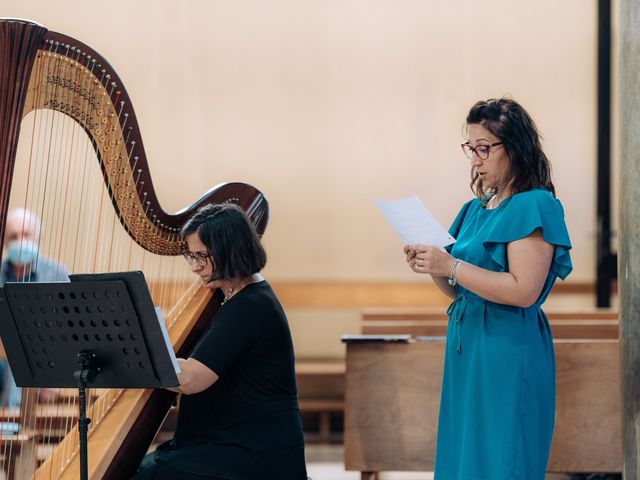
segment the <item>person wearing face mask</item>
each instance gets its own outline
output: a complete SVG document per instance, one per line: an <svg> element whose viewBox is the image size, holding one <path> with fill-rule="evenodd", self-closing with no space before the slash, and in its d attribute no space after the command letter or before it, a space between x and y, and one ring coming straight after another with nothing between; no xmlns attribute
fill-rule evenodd
<svg viewBox="0 0 640 480"><path fill-rule="evenodd" d="M5 228L4 252L0 266L0 287L7 282L28 282L69 281L67 267L42 255L39 250L39 243L41 239L41 220L33 213L21 207L8 212ZM20 406L21 394L20 390L16 385L6 360L0 360L0 407L16 407ZM57 395L55 389L40 389L40 401L52 401Z"/></svg>
<svg viewBox="0 0 640 480"><path fill-rule="evenodd" d="M471 189L477 197L463 205L449 232L458 240L445 251L424 245L405 245L404 252L409 266L417 275L429 274L439 288L453 300L447 311L449 316L436 449L435 480L491 479L544 480L554 425L555 397L555 360L550 326L541 307L557 278L565 279L572 269L569 250L571 246L561 203L556 199L549 161L542 149L538 131L532 119L522 106L512 99L503 98L477 102L470 110L466 120L467 141L461 147L471 163Z"/></svg>
<svg viewBox="0 0 640 480"><path fill-rule="evenodd" d="M41 254L39 250L39 244L41 240L41 221L34 213L22 208L17 208L8 213L6 222L4 243L5 251L0 268L0 285L9 282L34 282L57 281L69 281L68 272L65 266L50 259Z"/></svg>

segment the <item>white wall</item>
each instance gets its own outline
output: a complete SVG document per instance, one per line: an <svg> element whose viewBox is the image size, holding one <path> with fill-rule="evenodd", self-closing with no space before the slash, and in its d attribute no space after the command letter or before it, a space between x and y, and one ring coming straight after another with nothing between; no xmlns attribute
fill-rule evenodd
<svg viewBox="0 0 640 480"><path fill-rule="evenodd" d="M271 223L264 238L271 258L266 274L273 280L415 280L402 261L401 243L372 206L372 197L395 198L418 193L440 221L448 225L463 202L470 198L468 163L460 150L462 127L468 109L476 100L510 94L530 111L544 136L544 144L553 165L558 196L562 200L574 246L574 281L594 281L595 242L596 2L583 0L539 0L535 2L501 0L306 0L168 1L138 2L118 0L95 3L73 0L61 4L31 0L2 0L2 15L30 18L91 45L109 60L119 73L135 105L159 197L167 210L179 210L217 182L236 180L251 182L266 194L271 203Z"/></svg>

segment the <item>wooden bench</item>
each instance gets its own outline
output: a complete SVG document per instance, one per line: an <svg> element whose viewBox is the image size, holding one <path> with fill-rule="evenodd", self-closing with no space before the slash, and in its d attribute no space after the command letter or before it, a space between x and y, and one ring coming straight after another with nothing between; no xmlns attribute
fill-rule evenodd
<svg viewBox="0 0 640 480"><path fill-rule="evenodd" d="M302 414L309 413L318 415L318 431L317 440L321 442L331 442L334 438L331 428L331 422L332 414L344 413L344 388L345 366L344 361L328 360L312 360L304 361L297 360L296 365L296 373L298 388L300 410Z"/></svg>
<svg viewBox="0 0 640 480"><path fill-rule="evenodd" d="M37 450L40 439L40 432L32 431L26 431L16 434L0 434L0 455L4 469L5 478L8 480L19 480L24 478L28 478L33 474L34 468L37 462Z"/></svg>
<svg viewBox="0 0 640 480"><path fill-rule="evenodd" d="M409 334L415 337L433 337L446 336L447 322L447 317L444 311L431 309L401 308L379 308L364 310L361 317L362 334ZM583 309L585 310L550 311L546 313L555 339L618 339L619 333L618 312L608 309Z"/></svg>
<svg viewBox="0 0 640 480"><path fill-rule="evenodd" d="M433 471L444 348L444 341L405 343L351 343L347 345L346 404L344 440L346 469L361 471L361 479L375 479L379 471ZM618 361L619 347L617 340L554 340L557 369L557 393L555 427L548 467L548 472L619 472L622 468L620 382Z"/></svg>
<svg viewBox="0 0 640 480"><path fill-rule="evenodd" d="M334 413L344 413L344 400L340 399L307 399L303 398L298 400L301 413L309 412L312 413L317 413L319 416L318 441L325 443L329 443L333 440L331 426L331 415Z"/></svg>
<svg viewBox="0 0 640 480"><path fill-rule="evenodd" d="M37 403L38 397L36 389L22 389L22 407L0 407L0 423L7 425L14 425L19 428L16 433L3 433L0 437L0 470L4 469L6 478L10 480L15 479L31 478L36 467L50 455L55 445L76 425L79 412L77 390L73 389L59 389L57 401L50 403ZM101 408L93 402L103 390L99 389L89 389L87 393L89 404L86 412L89 417L94 416L94 408Z"/></svg>
<svg viewBox="0 0 640 480"><path fill-rule="evenodd" d="M296 364L296 369L301 413L318 414L318 440L326 442L333 438L331 430L331 420L334 415L344 412L344 386L345 366L344 362L332 360L299 360ZM407 333L415 337L446 337L447 319L444 309L410 308L370 308L362 311L361 334L392 334ZM583 310L552 311L547 313L555 338L599 338L618 339L618 312L609 310L583 309Z"/></svg>

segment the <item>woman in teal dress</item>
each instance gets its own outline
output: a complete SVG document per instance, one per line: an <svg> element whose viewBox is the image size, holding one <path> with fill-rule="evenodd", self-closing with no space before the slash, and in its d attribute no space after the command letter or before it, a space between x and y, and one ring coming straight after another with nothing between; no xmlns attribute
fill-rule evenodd
<svg viewBox="0 0 640 480"><path fill-rule="evenodd" d="M564 279L572 270L569 252L571 247L561 204L556 198L548 160L542 149L535 124L524 109L510 98L477 102L471 109L466 120L468 140L461 146L471 161L471 187L477 197L463 205L449 232L458 240L446 251L422 245L407 245L404 249L409 266L418 274L430 274L439 288L453 299L447 311L449 318L436 451L435 480L527 480L544 479L554 424L555 394L555 364L551 331L542 307L557 277Z"/></svg>

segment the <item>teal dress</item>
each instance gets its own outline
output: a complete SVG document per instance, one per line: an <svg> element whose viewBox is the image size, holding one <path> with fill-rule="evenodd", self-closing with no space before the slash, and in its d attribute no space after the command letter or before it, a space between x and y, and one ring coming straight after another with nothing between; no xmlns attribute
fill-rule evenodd
<svg viewBox="0 0 640 480"><path fill-rule="evenodd" d="M554 246L554 255L542 292L534 305L526 308L495 303L484 299L457 285L457 296L447 310L449 318L436 451L435 480L544 480L554 422L555 396L555 363L551 331L546 317L541 308L558 276L563 280L572 270L569 251L571 247L561 204L547 190L537 189L512 195L494 209L485 209L478 199L465 203L449 231L458 240L448 249L454 257L482 268L500 272L508 271L507 244L530 235L535 229L541 229L544 240Z"/></svg>

